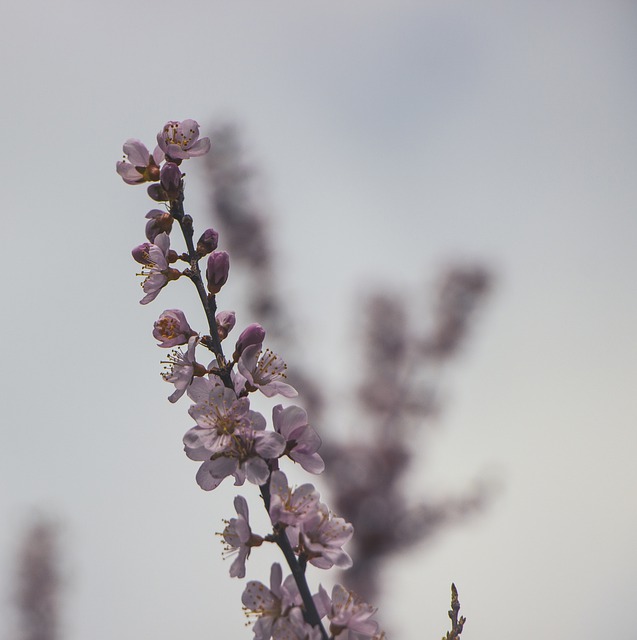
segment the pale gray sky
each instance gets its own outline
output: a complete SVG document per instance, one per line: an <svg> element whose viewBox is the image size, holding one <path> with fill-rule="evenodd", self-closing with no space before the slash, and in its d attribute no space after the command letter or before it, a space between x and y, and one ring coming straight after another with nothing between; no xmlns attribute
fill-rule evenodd
<svg viewBox="0 0 637 640"><path fill-rule="evenodd" d="M62 2L5 3L2 65L4 270L0 331L5 336L0 457L0 551L5 609L16 536L34 508L52 512L64 523L68 578L65 639L250 637L240 610L241 582L229 579L213 534L231 513L232 486L207 495L194 484L195 465L181 451L181 435L190 426L185 403L169 406L149 328L164 307L197 308L187 286L166 290L151 308L141 307L130 248L143 239L143 216L150 206L143 190L125 186L113 171L125 138L138 137L149 143L166 120L193 117L203 125L221 117L238 120L264 173L265 204L276 213L284 289L290 291L301 326L311 338L306 357L331 373L325 386L339 394L357 362L347 342L355 320L356 289L378 281L412 292L442 264L457 257L485 260L499 272L498 288L462 362L446 379L449 406L415 491L451 491L484 474L500 477L505 487L490 512L392 569L384 617L394 624L396 638L437 638L445 631L449 582L457 582L471 640L514 636L520 640L565 636L593 640L632 626L620 608L637 593L636 434L637 315L636 271L636 5L615 0L486 2L455 1L239 2ZM189 168L188 201L195 219L205 203L205 187L194 165ZM272 557L265 554L248 569L250 579L264 579ZM325 344L338 344L337 356L325 363ZM239 303L241 292L229 290L224 307Z"/></svg>

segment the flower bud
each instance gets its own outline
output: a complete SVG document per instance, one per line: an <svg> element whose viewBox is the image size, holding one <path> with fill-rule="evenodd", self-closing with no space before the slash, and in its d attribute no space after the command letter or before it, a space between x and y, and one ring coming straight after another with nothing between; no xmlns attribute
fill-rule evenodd
<svg viewBox="0 0 637 640"><path fill-rule="evenodd" d="M235 325L236 320L235 311L221 311L215 316L219 340L224 340Z"/></svg>
<svg viewBox="0 0 637 640"><path fill-rule="evenodd" d="M256 323L252 323L240 335L235 346L235 351L233 355L234 360L238 361L244 350L249 346L262 344L266 333L262 326Z"/></svg>
<svg viewBox="0 0 637 640"><path fill-rule="evenodd" d="M148 186L147 191L149 197L155 201L160 202L164 202L168 200L168 195L160 184L156 183Z"/></svg>
<svg viewBox="0 0 637 640"><path fill-rule="evenodd" d="M161 210L153 209L147 213L145 217L149 220L146 226L145 232L147 239L153 243L157 235L164 232L169 234L172 228L173 220L172 216L168 213Z"/></svg>
<svg viewBox="0 0 637 640"><path fill-rule="evenodd" d="M210 228L205 231L198 240L196 248L197 254L201 257L207 255L216 249L218 245L218 233L214 229Z"/></svg>
<svg viewBox="0 0 637 640"><path fill-rule="evenodd" d="M134 248L131 252L134 260L143 265L150 266L154 263L150 257L149 251L151 244L147 242Z"/></svg>
<svg viewBox="0 0 637 640"><path fill-rule="evenodd" d="M182 175L178 166L172 162L166 162L161 169L160 176L160 183L169 200L175 200L179 195L181 184Z"/></svg>
<svg viewBox="0 0 637 640"><path fill-rule="evenodd" d="M223 251L214 251L209 255L206 269L207 287L209 292L214 295L218 293L227 280L229 269L229 256L227 252Z"/></svg>

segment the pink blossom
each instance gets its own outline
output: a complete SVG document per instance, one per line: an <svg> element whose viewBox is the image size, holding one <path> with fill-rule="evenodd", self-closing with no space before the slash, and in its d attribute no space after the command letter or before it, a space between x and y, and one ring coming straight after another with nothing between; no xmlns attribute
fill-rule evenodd
<svg viewBox="0 0 637 640"><path fill-rule="evenodd" d="M286 442L285 454L298 463L308 472L316 474L321 473L325 467L324 461L317 452L321 445L321 439L313 428L308 423L306 410L294 405L284 408L280 405L275 405L272 413L275 430L285 438Z"/></svg>
<svg viewBox="0 0 637 640"><path fill-rule="evenodd" d="M280 471L274 471L271 476L270 485L270 501L269 514L274 525L283 524L298 527L302 522L318 512L319 500L320 496L312 484L305 484L292 491L288 484L286 475Z"/></svg>
<svg viewBox="0 0 637 640"><path fill-rule="evenodd" d="M337 584L332 590L332 609L327 615L331 622L330 629L331 636L337 636L346 629L350 630L364 638L372 638L378 631L378 623L371 619L377 610L363 601L354 593Z"/></svg>
<svg viewBox="0 0 637 640"><path fill-rule="evenodd" d="M288 615L295 608L299 607L303 602L291 574L282 584L282 572L279 563L274 563L271 568L270 581L270 588L257 581L249 581L242 595L242 602L246 611L258 615L258 619L253 628L254 640L268 640L272 637L276 640L280 640L285 637L277 633L277 625L280 620Z"/></svg>
<svg viewBox="0 0 637 640"><path fill-rule="evenodd" d="M204 447L211 455L226 451L230 445L231 438L240 430L250 428L260 430L265 429L266 423L262 415L249 409L249 398L238 398L233 390L227 388L217 376L212 375L208 378L198 378L191 386L188 392L189 397L196 402L188 408L190 416L196 421L197 425L186 434L184 441L189 448Z"/></svg>
<svg viewBox="0 0 637 640"><path fill-rule="evenodd" d="M168 234L162 233L157 235L153 244L146 243L133 250L133 258L145 265L140 275L146 277L142 283L142 287L146 295L140 301L141 304L147 304L156 298L162 288L171 280L175 280L181 276L181 272L170 267L168 263L168 256L170 244L170 240Z"/></svg>
<svg viewBox="0 0 637 640"><path fill-rule="evenodd" d="M181 122L177 121L170 121L165 124L161 132L157 134L157 141L160 148L169 159L178 161L206 154L210 148L210 141L208 137L199 139L199 125L195 120L187 119Z"/></svg>
<svg viewBox="0 0 637 640"><path fill-rule="evenodd" d="M232 553L237 552L237 557L233 562L230 569L230 576L242 578L245 577L245 562L250 553L252 547L261 545L263 538L252 533L249 522L249 512L246 500L241 496L236 496L234 500L234 505L239 517L230 519L222 534L227 546L227 550Z"/></svg>
<svg viewBox="0 0 637 640"><path fill-rule="evenodd" d="M245 387L249 391L260 390L267 398L279 394L289 398L299 395L295 388L283 381L286 377L287 366L282 358L268 349L261 356L261 344L250 346L244 349L238 363L238 368L246 383Z"/></svg>
<svg viewBox="0 0 637 640"><path fill-rule="evenodd" d="M234 475L236 485L241 485L247 480L255 484L264 484L269 476L268 459L279 457L285 447L285 441L279 434L265 430L266 422L262 414L250 410L248 398L238 398L232 389L227 389L215 375L208 379L201 378L194 381L187 392L195 402L188 411L198 424L184 435L185 452L190 459L203 462L196 476L198 484L205 490L215 489L227 475Z"/></svg>
<svg viewBox="0 0 637 640"><path fill-rule="evenodd" d="M159 180L159 165L162 161L164 157L164 152L157 146L151 156L146 146L140 141L136 139L128 139L123 146L123 150L125 154L124 160L116 162L116 171L127 184L136 184L148 181L155 181Z"/></svg>
<svg viewBox="0 0 637 640"><path fill-rule="evenodd" d="M243 485L246 480L257 485L261 485L267 482L270 472L267 460L278 457L282 452L285 445L284 441L280 435L272 432L267 432L248 428L235 432L232 438L229 438L225 449L212 454L204 447L191 447L185 438L187 456L194 460L204 460L196 476L197 482L203 490L215 489L225 477L232 475L235 480L235 486ZM199 428L190 429L190 435Z"/></svg>
<svg viewBox="0 0 637 640"><path fill-rule="evenodd" d="M199 341L198 336L193 336L188 341L187 351L185 352L180 349L175 349L167 356L167 360L162 363L166 366L166 370L162 375L163 379L167 382L174 384L175 390L168 398L171 403L176 402L186 391L193 381L194 375L203 375L207 369L195 361L195 349Z"/></svg>
<svg viewBox="0 0 637 640"><path fill-rule="evenodd" d="M353 526L342 518L337 517L330 513L326 505L321 503L316 511L300 524L300 539L304 551L310 563L319 568L328 569L334 566L345 569L353 565L351 558L341 547L350 540L353 534Z"/></svg>
<svg viewBox="0 0 637 640"><path fill-rule="evenodd" d="M158 347L170 348L179 345L186 344L190 338L197 335L191 328L186 319L183 311L176 309L170 309L164 311L154 324L153 337L159 341Z"/></svg>
<svg viewBox="0 0 637 640"><path fill-rule="evenodd" d="M277 620L273 626L273 636L274 640L321 640L322 636L320 629L313 627L304 620L302 609L298 607L294 607L289 612L287 617L282 617Z"/></svg>

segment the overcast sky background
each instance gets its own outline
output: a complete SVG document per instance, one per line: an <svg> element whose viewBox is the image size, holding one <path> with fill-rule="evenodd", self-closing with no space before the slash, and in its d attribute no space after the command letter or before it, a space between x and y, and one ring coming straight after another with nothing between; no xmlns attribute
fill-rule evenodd
<svg viewBox="0 0 637 640"><path fill-rule="evenodd" d="M232 513L230 484L209 495L194 484L196 465L183 456L180 437L190 425L186 401L170 407L150 329L162 309L179 306L198 314L192 292L182 282L163 292L155 304L142 308L130 248L143 240L144 215L150 206L143 189L125 186L113 171L125 138L139 137L150 145L166 120L193 117L203 125L224 118L238 122L263 173L264 202L276 215L281 274L302 333L307 334L306 364L325 372L325 387L340 395L359 362L351 348L359 289L380 286L417 293L452 259L482 260L495 270L499 281L461 362L445 377L446 412L427 454L426 472L414 474L414 494L453 492L481 477L497 478L503 488L488 512L391 568L382 613L395 638L439 638L446 630L449 582L457 582L470 639L572 637L581 640L634 635L625 605L637 594L636 432L637 300L635 293L637 215L636 4L627 0L501 1L181 2L26 2L5 4L1 80L4 151L1 155L4 273L1 285L3 350L0 461L0 552L2 608L0 637L10 638L10 579L20 532L35 512L51 514L61 522L66 584L64 640L249 638L240 607L241 581L230 580L214 533ZM187 198L196 222L205 202L204 176L190 160ZM265 579L272 557L265 553L249 566L248 579ZM241 291L229 289L223 307L241 307ZM328 578L316 570L312 586Z"/></svg>

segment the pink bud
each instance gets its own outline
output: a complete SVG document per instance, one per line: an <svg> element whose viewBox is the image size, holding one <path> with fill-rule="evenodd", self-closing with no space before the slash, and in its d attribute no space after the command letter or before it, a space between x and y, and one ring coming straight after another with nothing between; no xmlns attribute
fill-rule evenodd
<svg viewBox="0 0 637 640"><path fill-rule="evenodd" d="M234 360L237 361L245 349L250 346L263 344L262 343L265 337L266 333L262 326L256 323L252 323L240 335L235 346L235 351L233 355Z"/></svg>
<svg viewBox="0 0 637 640"><path fill-rule="evenodd" d="M153 209L147 213L145 217L149 220L145 229L146 236L150 242L154 242L156 236L162 233L167 233L169 234L172 228L173 220L172 216L163 210Z"/></svg>
<svg viewBox="0 0 637 640"><path fill-rule="evenodd" d="M209 255L206 269L207 287L209 292L214 295L218 293L227 280L229 269L229 256L227 252L223 251L214 251Z"/></svg>
<svg viewBox="0 0 637 640"><path fill-rule="evenodd" d="M220 311L216 316L216 320L218 335L220 340L224 340L235 325L236 320L235 311Z"/></svg>
<svg viewBox="0 0 637 640"><path fill-rule="evenodd" d="M166 162L161 169L160 176L160 183L169 200L173 200L178 197L181 185L182 174L178 166L172 162Z"/></svg>
<svg viewBox="0 0 637 640"><path fill-rule="evenodd" d="M202 257L209 254L217 248L218 244L218 233L214 229L210 228L205 231L198 240L196 248L198 255Z"/></svg>

